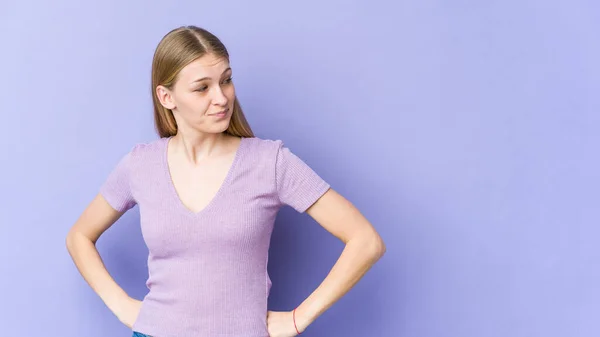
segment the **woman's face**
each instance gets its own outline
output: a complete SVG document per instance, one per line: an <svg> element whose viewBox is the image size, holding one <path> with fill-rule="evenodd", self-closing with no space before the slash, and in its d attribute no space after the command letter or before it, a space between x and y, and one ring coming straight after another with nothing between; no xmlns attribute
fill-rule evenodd
<svg viewBox="0 0 600 337"><path fill-rule="evenodd" d="M182 123L189 127L203 132L218 133L225 131L228 127L232 115L235 96L235 91L231 76L232 71L227 60L223 58L218 58L211 54L207 54L184 67L180 72L171 91L161 86L157 87L157 95L165 107L173 111L178 127L183 127Z"/></svg>

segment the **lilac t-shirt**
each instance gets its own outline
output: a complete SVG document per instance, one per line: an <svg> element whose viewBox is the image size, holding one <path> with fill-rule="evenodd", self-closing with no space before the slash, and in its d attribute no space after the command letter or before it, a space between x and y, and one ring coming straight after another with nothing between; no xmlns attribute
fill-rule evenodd
<svg viewBox="0 0 600 337"><path fill-rule="evenodd" d="M143 300L140 313L132 330L156 337L269 337L266 321L267 304L271 283L267 270L269 244L277 212L285 204L302 213L327 191L331 186L279 140L262 139L257 137L242 138L229 171L218 192L206 207L197 213L191 211L181 202L172 183L167 163L167 144L170 136L146 143L139 143L119 161L102 186L100 192L112 207L119 211L127 210L138 204L142 235L149 250L148 263L149 276L146 284L149 290Z"/></svg>

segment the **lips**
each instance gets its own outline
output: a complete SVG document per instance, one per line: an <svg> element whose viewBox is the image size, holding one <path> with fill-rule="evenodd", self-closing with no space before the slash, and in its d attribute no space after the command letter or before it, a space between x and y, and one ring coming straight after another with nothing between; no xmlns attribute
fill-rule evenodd
<svg viewBox="0 0 600 337"><path fill-rule="evenodd" d="M222 110L222 111L210 114L208 115L214 115L225 114L230 110L228 109L224 109L226 110Z"/></svg>

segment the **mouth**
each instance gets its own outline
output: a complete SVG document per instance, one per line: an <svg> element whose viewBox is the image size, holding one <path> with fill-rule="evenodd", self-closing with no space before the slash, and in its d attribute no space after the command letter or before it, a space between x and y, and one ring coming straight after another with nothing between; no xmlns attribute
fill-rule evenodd
<svg viewBox="0 0 600 337"><path fill-rule="evenodd" d="M226 116L228 114L229 110L229 108L228 108L226 109L225 109L221 111L215 113L209 114L209 116L222 117Z"/></svg>

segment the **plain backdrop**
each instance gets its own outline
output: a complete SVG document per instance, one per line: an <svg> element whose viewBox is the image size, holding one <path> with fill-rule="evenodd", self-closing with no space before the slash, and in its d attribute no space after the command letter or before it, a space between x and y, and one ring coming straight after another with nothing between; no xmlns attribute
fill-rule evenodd
<svg viewBox="0 0 600 337"><path fill-rule="evenodd" d="M112 314L79 275L65 248L64 237L119 159L135 143L155 140L150 96L150 64L156 43L171 29L191 23L208 29L220 37L229 49L237 92L251 126L259 137L281 140L343 195L353 202L377 229L387 243L387 253L349 293L309 327L305 336L386 337L584 337L600 335L600 260L598 208L600 177L598 153L600 118L600 4L592 0L508 1L194 1L4 1L0 2L0 104L3 152L0 165L0 336L80 337L130 336L129 330ZM318 286L340 254L344 246L307 215L285 208L279 213L271 246L269 268L273 281L270 310L291 310ZM97 243L110 274L133 298L145 296L147 250L141 237L137 207L125 214Z"/></svg>

